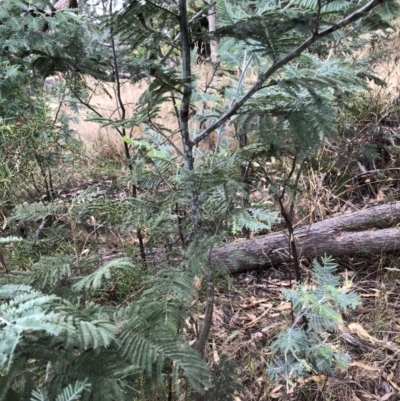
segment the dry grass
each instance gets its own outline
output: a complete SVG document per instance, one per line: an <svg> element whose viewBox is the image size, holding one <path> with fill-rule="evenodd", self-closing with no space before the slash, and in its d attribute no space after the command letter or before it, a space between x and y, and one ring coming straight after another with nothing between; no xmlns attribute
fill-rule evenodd
<svg viewBox="0 0 400 401"><path fill-rule="evenodd" d="M89 121L93 114L91 111L82 107L82 111L77 122L72 125L72 128L78 132L79 137L84 143L88 150L102 158L109 158L115 160L124 160L123 144L119 133L112 127L104 127L100 123ZM92 89L93 93L90 100L90 104L105 118L119 120L121 111L118 105L116 91L116 84L112 83L99 83L90 78L86 78L86 83L88 87ZM131 118L135 112L139 98L143 94L147 87L144 83L133 84L125 80L121 86L121 97L123 100L127 119ZM161 107L161 113L163 116L163 123L170 128L175 129L173 111L171 104L165 102ZM139 137L142 132L141 127L131 127L126 133L131 137Z"/></svg>
<svg viewBox="0 0 400 401"><path fill-rule="evenodd" d="M93 112L84 107L80 107L81 112L77 117L78 121L70 125L75 130L85 145L89 152L102 158L108 158L114 160L124 160L123 144L117 130L89 120L93 117ZM91 78L85 77L86 84L91 91L90 103L103 117L116 120L120 119L120 110L118 106L115 83L100 83ZM154 123L159 124L165 127L165 132L174 132L168 135L169 140L181 150L181 140L178 129L178 119L172 101L168 100L160 105L159 118L154 120ZM128 81L123 81L121 87L121 94L126 112L126 119L132 118L137 110L139 97L146 91L148 84L144 81L134 84ZM210 65L200 64L194 68L193 74L198 77L198 86L202 91L212 79L213 85L207 92L213 92L230 82L230 77L215 76ZM139 125L126 130L129 137L138 138L143 134L143 129ZM193 119L193 129L199 129L198 123ZM72 114L70 110L64 108L64 112ZM213 142L213 135L210 140ZM199 104L199 108L203 106Z"/></svg>
<svg viewBox="0 0 400 401"><path fill-rule="evenodd" d="M381 79L385 81L387 85L388 91L394 95L399 95L400 74L400 70L398 68L398 59L400 44L400 32L396 31L390 36L389 40L382 43L377 43L376 47L376 51L384 50L386 56L382 57L379 62L375 65L374 69ZM381 50L378 48L382 47Z"/></svg>

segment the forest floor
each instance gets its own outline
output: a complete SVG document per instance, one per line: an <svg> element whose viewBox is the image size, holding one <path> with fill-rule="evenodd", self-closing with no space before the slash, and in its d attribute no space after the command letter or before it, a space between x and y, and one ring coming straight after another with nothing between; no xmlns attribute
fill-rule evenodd
<svg viewBox="0 0 400 401"><path fill-rule="evenodd" d="M340 276L350 278L353 282L352 289L360 295L362 303L356 310L347 314L339 331L331 334L330 340L350 355L351 359L348 370L329 377L322 375L313 375L305 382L294 382L286 387L283 383L273 384L265 373L272 353L268 348L275 336L292 325L291 304L282 301L281 288L294 288L294 282L289 273L291 266L281 266L274 269L254 271L235 276L216 289L217 294L210 348L210 357L216 362L225 356L236 361L239 365L241 382L243 388L236 400L377 400L381 401L397 399L400 389L400 254L375 257L357 257L338 260ZM303 276L310 276L310 269L304 265Z"/></svg>
<svg viewBox="0 0 400 401"><path fill-rule="evenodd" d="M223 272L217 277L215 286L216 298L211 336L206 353L211 365L215 366L224 358L235 361L241 387L234 401L291 400L363 400L392 401L399 398L400 388L400 253L372 255L365 252L359 255L337 259L339 275L344 279L350 279L353 283L352 290L359 295L362 303L356 310L347 312L338 331L330 334L329 341L349 354L352 359L346 372L337 371L333 376L313 375L305 381L294 380L292 384L272 383L267 374L267 369L271 356L269 346L277 335L292 325L292 304L282 301L282 289L296 288L292 265L284 265L232 275ZM347 193L339 197L333 194L330 184L321 182L318 190L323 196L315 203L315 195L309 193L313 203L305 195L296 220L301 225L382 203L400 199L400 189L396 184L399 180L396 173L388 171L385 176L368 182L357 182L357 178L349 184ZM117 183L118 177L102 177L89 179L83 184L67 188L58 194L66 203L90 187L107 193L107 198L114 201L122 199L124 195ZM127 247L137 245L135 237L122 239L119 235L109 232L97 235L103 261L129 254ZM302 276L305 283L311 281L311 267L308 261L302 260ZM195 326L202 320L204 311L199 310L187 339L197 330ZM200 308L205 300L205 294L201 290L199 294ZM384 193L388 194L390 189L390 198L377 196ZM284 229L278 224L274 230Z"/></svg>
<svg viewBox="0 0 400 401"><path fill-rule="evenodd" d="M352 290L359 294L362 304L355 310L347 313L339 330L330 334L329 340L352 356L347 372L338 371L332 376L314 375L305 381L294 381L289 384L271 382L267 375L267 369L271 356L269 346L277 334L290 327L292 320L290 303L282 301L282 288L295 288L292 266L285 265L233 275L221 274L217 279L215 287L216 297L212 331L206 353L210 364L216 364L224 358L235 361L241 387L233 401L299 400L393 401L400 398L400 253L373 255L366 253L336 260L339 274L343 279L348 278L353 282ZM303 189L301 200L296 206L296 223L300 226L382 203L400 200L400 150L399 142L400 112L398 86L399 79L393 59L376 67L383 72L391 70L392 74L383 78L388 79L388 87L374 90L364 105L365 109L353 118L359 134L349 138L343 133L336 142L329 143L316 160L318 166L309 170L300 183ZM82 119L75 124L81 138L94 154L93 165L96 157L122 160L122 149L118 140L107 130L101 132L97 124ZM110 199L117 200L124 196L118 185L118 174L115 169L112 174L103 174L79 184L72 185L59 193L61 199L68 201L89 187L96 187L107 192ZM134 237L122 240L117 234L108 233L103 239L100 233L98 238L104 258L127 253L127 244L136 246ZM377 144L382 153L379 164L367 163L360 158L360 147L370 143ZM97 101L111 115L116 101L112 97L99 94ZM127 85L123 90L135 101L144 88ZM311 279L310 263L302 260L302 275L305 282ZM163 111L174 129L176 122L171 109ZM350 161L359 160L358 167L349 168ZM200 291L199 300L203 303L204 293ZM353 149L343 156L342 149ZM284 225L277 225L274 230L284 229ZM203 312L199 311L197 318L201 321ZM380 134L376 136L376 127L380 128ZM264 194L254 193L254 198ZM370 173L363 174L363 167Z"/></svg>

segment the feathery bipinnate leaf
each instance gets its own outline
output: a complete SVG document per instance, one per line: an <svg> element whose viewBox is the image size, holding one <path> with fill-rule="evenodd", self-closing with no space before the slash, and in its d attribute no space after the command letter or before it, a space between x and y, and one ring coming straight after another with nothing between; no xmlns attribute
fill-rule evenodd
<svg viewBox="0 0 400 401"><path fill-rule="evenodd" d="M72 326L66 323L61 313L52 311L59 301L56 296L43 295L27 286L9 285L0 287L0 293L2 297L0 307L0 367L4 368L6 371L10 368L16 348L23 339L25 333L43 331L50 335L59 335L65 330L73 330Z"/></svg>
<svg viewBox="0 0 400 401"><path fill-rule="evenodd" d="M278 380L280 374L284 375L286 382L290 383L295 377L303 377L309 374L332 374L336 367L345 369L349 360L349 356L328 341L329 333L336 328L342 321L341 313L350 307L354 308L360 303L356 294L347 292L352 284L346 280L343 286L339 286L339 280L334 274L338 266L332 258L324 256L321 263L315 260L313 262L313 285L298 284L295 290L282 289L285 300L292 303L296 318L295 322L284 332L278 335L271 347L274 354L274 358L268 371L272 378Z"/></svg>
<svg viewBox="0 0 400 401"><path fill-rule="evenodd" d="M132 319L130 326L133 328L124 330L119 337L124 356L150 376L156 374L156 378L158 382L163 382L162 372L167 361L170 362L173 368L172 374L174 386L178 387L178 373L182 372L189 383L196 391L203 392L210 376L210 372L205 362L193 348L183 342L174 334L169 332L161 324L155 325L151 324L146 328L140 320Z"/></svg>
<svg viewBox="0 0 400 401"><path fill-rule="evenodd" d="M99 268L91 274L87 275L74 284L73 289L76 291L80 291L86 289L96 290L100 288L103 280L111 280L112 276L112 272L119 269L123 269L123 270L134 267L131 261L127 258L119 258L111 261L105 264Z"/></svg>
<svg viewBox="0 0 400 401"><path fill-rule="evenodd" d="M80 398L81 394L85 391L90 390L91 386L87 379L81 381L77 381L73 384L71 384L64 388L60 394L57 397L55 401L74 401ZM53 401L47 395L45 390L34 390L31 397L30 401Z"/></svg>
<svg viewBox="0 0 400 401"><path fill-rule="evenodd" d="M7 244L13 242L18 242L23 241L23 238L18 237L14 236L10 236L6 237L0 237L0 244Z"/></svg>

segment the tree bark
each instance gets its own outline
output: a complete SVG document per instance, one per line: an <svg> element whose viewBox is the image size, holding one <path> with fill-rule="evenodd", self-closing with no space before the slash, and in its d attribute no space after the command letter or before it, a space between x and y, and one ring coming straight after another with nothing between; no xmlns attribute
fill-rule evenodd
<svg viewBox="0 0 400 401"><path fill-rule="evenodd" d="M216 15L215 6L213 6L209 11L207 17L208 22L209 26L209 32L211 33L215 32L215 31L217 27L217 19ZM212 63L217 63L218 61L218 54L217 45L218 45L217 41L213 39L213 40L210 41L210 59Z"/></svg>
<svg viewBox="0 0 400 401"><path fill-rule="evenodd" d="M294 233L295 239L300 256L310 259L326 254L334 257L364 253L388 252L400 250L400 228L391 228L400 222L400 201L392 204L378 206L368 209L336 217L296 229ZM239 241L213 249L211 256L212 263L215 268L226 267L232 273L253 269L259 267L269 267L283 263L291 262L289 251L289 238L287 232L280 232L267 235L255 237L251 239Z"/></svg>

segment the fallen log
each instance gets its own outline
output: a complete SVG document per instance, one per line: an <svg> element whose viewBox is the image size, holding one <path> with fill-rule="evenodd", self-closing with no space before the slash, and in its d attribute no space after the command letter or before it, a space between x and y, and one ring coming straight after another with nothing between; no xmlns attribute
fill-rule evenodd
<svg viewBox="0 0 400 401"><path fill-rule="evenodd" d="M312 259L326 254L334 257L364 253L390 252L400 250L400 229L396 227L400 220L400 202L382 205L343 215L329 219L296 229L294 234L299 255L308 259ZM292 259L289 253L289 238L287 232L278 232L235 242L212 249L211 260L214 268L225 267L232 273L248 270L260 267L269 267L283 263L290 263Z"/></svg>

